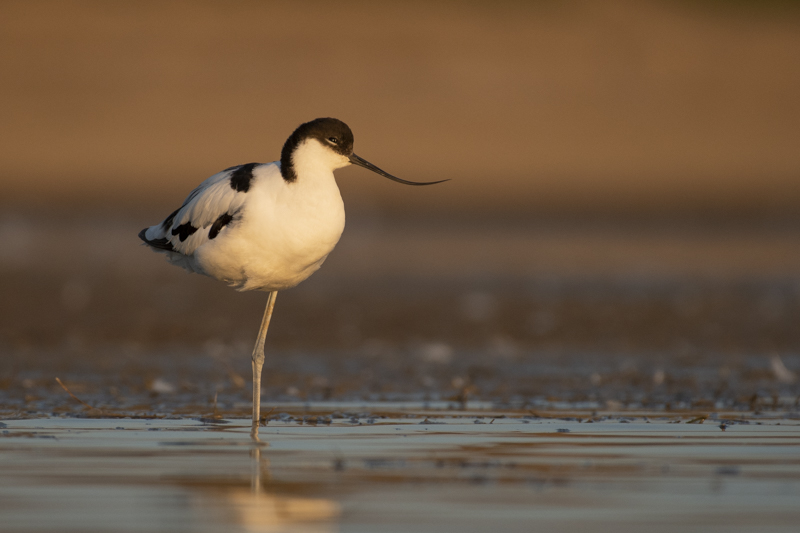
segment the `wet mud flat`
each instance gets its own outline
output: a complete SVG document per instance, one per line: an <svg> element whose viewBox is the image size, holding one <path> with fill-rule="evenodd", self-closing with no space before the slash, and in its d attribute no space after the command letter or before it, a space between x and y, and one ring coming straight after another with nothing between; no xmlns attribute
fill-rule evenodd
<svg viewBox="0 0 800 533"><path fill-rule="evenodd" d="M0 430L0 511L3 532L90 531L357 531L642 531L795 531L800 515L800 420L790 414L719 413L704 420L642 412L599 412L568 410L544 416L496 409L480 404L457 415L430 407L370 404L351 410L351 416L327 419L309 414L335 411L348 405L281 405L286 415L262 428L260 442L251 441L246 419L81 419L61 417L3 420Z"/></svg>
<svg viewBox="0 0 800 533"><path fill-rule="evenodd" d="M503 409L544 409L565 404L593 409L643 409L657 412L798 411L800 400L800 224L795 222L754 224L733 221L694 223L678 220L644 223L527 220L390 218L351 216L341 242L319 272L295 289L281 293L268 337L263 388L264 402L445 402L459 410L465 401L484 401ZM66 215L3 213L0 227L0 417L75 416L246 417L250 409L250 354L265 301L264 294L238 293L213 280L183 272L141 246L135 235L155 214ZM87 413L54 381L57 376L92 409Z"/></svg>
<svg viewBox="0 0 800 533"><path fill-rule="evenodd" d="M0 222L0 457L0 531L616 531L795 531L800 511L800 226L793 224L760 227L517 223L511 224L354 221L322 270L301 286L281 294L268 339L264 374L262 443L250 441L247 420L251 407L249 354L264 304L263 294L238 294L211 280L185 274L137 245L135 234L143 226L139 218L71 219L6 215Z"/></svg>

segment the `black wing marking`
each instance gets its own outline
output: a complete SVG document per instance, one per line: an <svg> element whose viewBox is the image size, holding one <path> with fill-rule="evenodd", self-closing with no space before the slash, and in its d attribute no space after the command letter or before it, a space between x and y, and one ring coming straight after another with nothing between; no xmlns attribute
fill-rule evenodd
<svg viewBox="0 0 800 533"><path fill-rule="evenodd" d="M148 245L154 248L167 251L174 251L173 247L169 240L165 237L151 240L147 239L146 232L149 228L145 228L139 232L138 237Z"/></svg>
<svg viewBox="0 0 800 533"><path fill-rule="evenodd" d="M196 232L199 228L192 226L192 223L187 222L176 227L171 230L171 234L174 236L178 235L180 242L185 241L188 237Z"/></svg>
<svg viewBox="0 0 800 533"><path fill-rule="evenodd" d="M225 226L232 222L234 215L228 213L224 213L213 223L209 231L208 236L210 240L213 240Z"/></svg>
<svg viewBox="0 0 800 533"><path fill-rule="evenodd" d="M231 187L237 192L248 192L253 175L253 169L260 164L258 163L250 163L234 167L233 167L230 179Z"/></svg>

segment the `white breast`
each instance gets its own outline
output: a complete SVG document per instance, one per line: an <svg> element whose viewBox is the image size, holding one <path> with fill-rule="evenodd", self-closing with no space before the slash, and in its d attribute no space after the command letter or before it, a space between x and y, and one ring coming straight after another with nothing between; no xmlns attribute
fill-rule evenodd
<svg viewBox="0 0 800 533"><path fill-rule="evenodd" d="M218 237L200 246L193 254L192 261L200 272L228 283L239 290L280 290L296 286L316 271L338 242L345 225L344 205L330 166L296 165L298 179L291 183L284 181L277 163L258 167L243 205L235 220L221 232Z"/></svg>

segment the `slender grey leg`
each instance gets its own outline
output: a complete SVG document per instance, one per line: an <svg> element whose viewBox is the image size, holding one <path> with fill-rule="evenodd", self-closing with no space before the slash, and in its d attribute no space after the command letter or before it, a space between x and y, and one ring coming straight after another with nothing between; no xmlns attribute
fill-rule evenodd
<svg viewBox="0 0 800 533"><path fill-rule="evenodd" d="M264 346L267 332L276 300L277 291L271 291L269 295L267 304L252 356L253 384L253 410L251 436L257 436L260 419L261 376L264 359Z"/></svg>

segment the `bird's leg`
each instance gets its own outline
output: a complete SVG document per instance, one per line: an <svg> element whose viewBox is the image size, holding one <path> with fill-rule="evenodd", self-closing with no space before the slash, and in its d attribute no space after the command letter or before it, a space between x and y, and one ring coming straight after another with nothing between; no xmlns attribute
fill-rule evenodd
<svg viewBox="0 0 800 533"><path fill-rule="evenodd" d="M277 290L269 293L268 300L252 356L253 384L253 407L251 435L257 437L260 419L261 379L262 370L264 359L264 345L277 294Z"/></svg>

